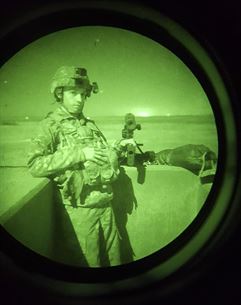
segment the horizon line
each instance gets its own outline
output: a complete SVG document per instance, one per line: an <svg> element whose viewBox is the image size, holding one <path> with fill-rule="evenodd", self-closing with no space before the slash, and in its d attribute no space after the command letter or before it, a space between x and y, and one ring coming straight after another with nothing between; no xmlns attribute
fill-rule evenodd
<svg viewBox="0 0 241 305"><path fill-rule="evenodd" d="M182 116L213 116L215 115L211 113L201 114L168 114L150 115L145 115L147 116L141 115L135 115L134 113L130 112L128 113L131 113L136 117L144 118L157 117L163 117ZM32 118L43 117L40 115L15 115L9 116L8 114L7 118L1 117L0 116L0 120L8 120L12 118L21 118L25 120L31 119L32 116ZM115 117L122 117L126 115L127 113L126 113L122 115L92 115L94 116L84 115L87 117L110 117L108 118Z"/></svg>

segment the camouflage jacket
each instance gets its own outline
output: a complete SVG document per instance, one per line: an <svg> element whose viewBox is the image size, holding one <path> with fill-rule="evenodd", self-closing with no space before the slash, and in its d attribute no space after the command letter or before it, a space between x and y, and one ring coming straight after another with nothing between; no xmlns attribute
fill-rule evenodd
<svg viewBox="0 0 241 305"><path fill-rule="evenodd" d="M112 199L113 195L111 184L117 177L119 173L117 151L108 145L105 138L93 121L85 118L77 119L60 106L53 112L48 114L46 118L41 122L39 131L36 137L32 140L30 151L28 155L28 166L31 174L35 177L48 177L55 181L61 193L64 204L69 204L75 206L80 205L84 207L98 207L104 205ZM108 156L108 160L103 166L99 166L95 163L90 161L85 161L85 157L82 151L83 147L98 147L104 150Z"/></svg>

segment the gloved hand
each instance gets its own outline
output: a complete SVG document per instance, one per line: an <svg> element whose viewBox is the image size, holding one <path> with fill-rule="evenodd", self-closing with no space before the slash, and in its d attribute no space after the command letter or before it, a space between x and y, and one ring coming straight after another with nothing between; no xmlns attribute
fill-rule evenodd
<svg viewBox="0 0 241 305"><path fill-rule="evenodd" d="M99 148L93 147L86 147L82 149L84 153L85 157L85 161L90 161L94 162L100 166L104 164L108 161L108 157L105 151Z"/></svg>

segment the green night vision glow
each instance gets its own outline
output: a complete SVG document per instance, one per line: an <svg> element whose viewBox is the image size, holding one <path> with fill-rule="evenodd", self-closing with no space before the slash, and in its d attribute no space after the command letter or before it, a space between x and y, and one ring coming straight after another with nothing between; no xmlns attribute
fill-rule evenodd
<svg viewBox="0 0 241 305"><path fill-rule="evenodd" d="M0 127L0 175L4 185L1 191L1 222L5 229L19 241L34 251L57 262L80 267L100 267L122 265L145 258L167 246L183 233L200 213L212 186L218 160L218 135L213 112L206 93L190 69L170 50L147 37L120 28L97 26L83 26L59 31L43 37L25 47L9 60L0 70L0 104L1 108ZM199 249L210 229L210 222L216 223L223 211L212 211L203 231L171 258L160 267L149 272L150 278L163 277L176 270L179 265L185 262ZM174 37L178 33L188 41L192 40L193 51L201 61L208 64L204 67L217 83L216 92L222 84L215 69L205 53L187 33L163 19L161 26L168 28ZM76 88L76 82L69 83L62 79L51 92L53 77L60 67L73 67L63 69L66 79L83 79L80 68L86 69L88 77L85 81L89 90L89 97L80 90L81 80ZM131 284L138 285L145 279L144 275ZM55 199L58 191L61 196ZM122 287L129 286L128 281Z"/></svg>

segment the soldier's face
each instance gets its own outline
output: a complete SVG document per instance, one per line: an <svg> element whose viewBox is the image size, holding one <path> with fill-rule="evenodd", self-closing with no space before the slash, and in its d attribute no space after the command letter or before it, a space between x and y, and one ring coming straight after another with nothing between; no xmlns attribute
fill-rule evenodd
<svg viewBox="0 0 241 305"><path fill-rule="evenodd" d="M80 88L74 87L70 89L64 89L63 92L63 100L62 104L66 109L69 113L74 114L80 114L82 111L83 110L86 98L86 94L84 89Z"/></svg>

